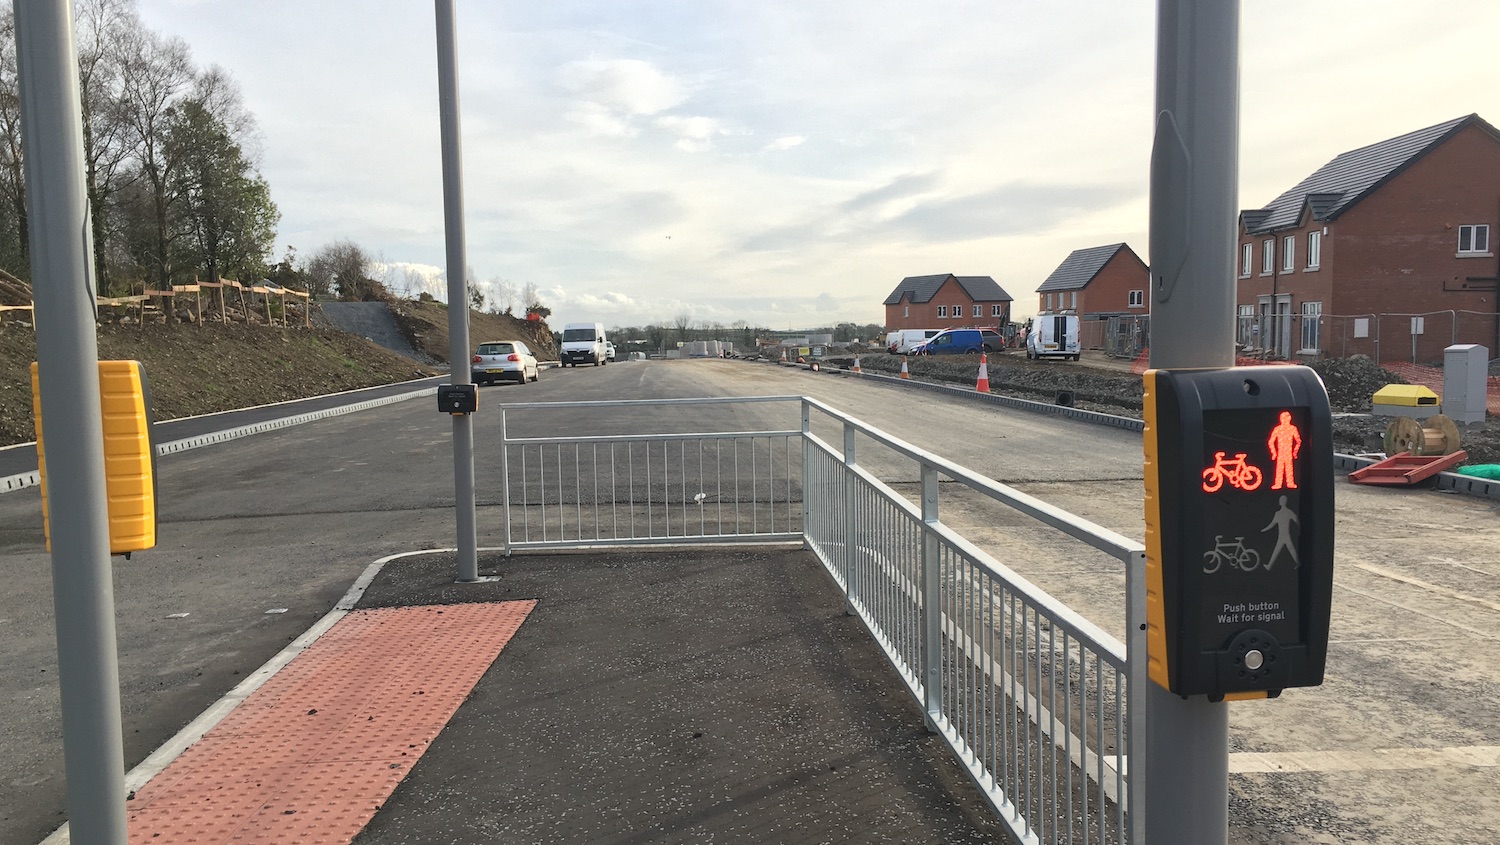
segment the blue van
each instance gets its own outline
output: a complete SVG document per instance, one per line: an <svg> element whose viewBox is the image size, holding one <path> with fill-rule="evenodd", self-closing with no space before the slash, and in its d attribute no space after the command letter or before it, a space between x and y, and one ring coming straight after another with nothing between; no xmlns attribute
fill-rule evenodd
<svg viewBox="0 0 1500 845"><path fill-rule="evenodd" d="M1003 337L993 329L947 329L937 334L915 350L915 354L928 355L997 353L1002 351L1004 347Z"/></svg>

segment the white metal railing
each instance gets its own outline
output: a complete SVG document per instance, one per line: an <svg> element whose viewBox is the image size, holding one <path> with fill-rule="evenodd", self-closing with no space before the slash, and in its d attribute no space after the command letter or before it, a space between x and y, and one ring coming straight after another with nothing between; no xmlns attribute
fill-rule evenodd
<svg viewBox="0 0 1500 845"><path fill-rule="evenodd" d="M806 541L847 594L850 610L862 619L926 712L929 726L943 738L1021 842L1141 843L1142 795L1129 789L1128 760L1144 725L1130 718L1133 692L1144 693L1145 665L1131 666L1125 645L994 559L940 520L938 482L944 477L1123 561L1129 596L1144 574L1144 549L1139 544L888 435L818 401L804 399ZM916 464L921 494L915 504L859 466L856 442L865 438ZM1145 654L1144 603L1126 609L1127 631L1137 654ZM843 428L843 448L838 450L812 432L814 412Z"/></svg>
<svg viewBox="0 0 1500 845"><path fill-rule="evenodd" d="M1130 786L1131 749L1143 749L1136 697L1145 692L1145 661L1128 662L1127 653L1145 655L1144 548L1139 544L878 430L807 396L725 399L502 405L502 476L505 549L586 547L618 544L801 540L814 552L926 713L927 726L943 739L1019 842L1034 843L1141 843L1143 794ZM944 478L1123 562L1126 584L1127 646L1001 563L940 519L939 481ZM801 403L800 429L756 428L700 432L508 438L506 414L547 409L697 406L695 412L786 402ZM921 492L914 502L871 473L857 459L861 441L915 468ZM816 432L840 429L843 448L835 448Z"/></svg>
<svg viewBox="0 0 1500 845"><path fill-rule="evenodd" d="M801 541L800 430L775 429L579 436L509 437L512 416L531 411L562 411L587 408L693 410L800 401L800 397L753 397L725 399L639 400L611 402L517 403L501 405L502 530L504 550L677 542Z"/></svg>

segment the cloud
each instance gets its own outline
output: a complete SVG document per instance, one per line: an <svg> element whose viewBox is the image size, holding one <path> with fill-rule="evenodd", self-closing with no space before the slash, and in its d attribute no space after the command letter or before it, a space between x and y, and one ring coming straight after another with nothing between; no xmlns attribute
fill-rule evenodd
<svg viewBox="0 0 1500 845"><path fill-rule="evenodd" d="M657 125L680 137L674 146L689 152L702 152L711 148L715 137L729 134L718 121L712 118L700 116L684 117L668 115L656 119Z"/></svg>
<svg viewBox="0 0 1500 845"><path fill-rule="evenodd" d="M844 202L841 206L845 211L855 212L882 205L894 200L910 198L915 195L928 193L936 189L939 183L939 177L935 172L902 175L878 188L863 192Z"/></svg>
<svg viewBox="0 0 1500 845"><path fill-rule="evenodd" d="M892 221L890 227L920 238L952 242L999 236L1012 236L1045 232L1069 217L1111 208L1139 195L1142 187L1121 185L1052 185L1013 183L978 193L923 202Z"/></svg>
<svg viewBox="0 0 1500 845"><path fill-rule="evenodd" d="M777 139L764 147L763 150L768 151L785 151L801 145L805 142L806 138L800 135L786 136Z"/></svg>
<svg viewBox="0 0 1500 845"><path fill-rule="evenodd" d="M659 114L683 102L687 94L682 85L645 61L633 59L589 59L564 64L558 74L558 84L578 97L578 101L568 113L569 118L596 134L614 137L634 135L631 119Z"/></svg>

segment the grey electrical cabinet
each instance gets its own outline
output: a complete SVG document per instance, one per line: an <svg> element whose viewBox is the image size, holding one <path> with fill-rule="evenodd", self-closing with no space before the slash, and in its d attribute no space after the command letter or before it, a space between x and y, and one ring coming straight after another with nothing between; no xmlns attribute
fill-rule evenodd
<svg viewBox="0 0 1500 845"><path fill-rule="evenodd" d="M1488 350L1485 346L1473 344L1455 344L1445 349L1442 407L1444 414L1460 424L1481 423L1485 420L1487 402Z"/></svg>

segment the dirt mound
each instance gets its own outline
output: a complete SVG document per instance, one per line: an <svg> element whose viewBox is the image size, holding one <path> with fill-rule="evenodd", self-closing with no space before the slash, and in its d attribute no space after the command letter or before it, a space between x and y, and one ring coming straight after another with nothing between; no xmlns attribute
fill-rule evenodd
<svg viewBox="0 0 1500 845"><path fill-rule="evenodd" d="M1308 365L1321 377L1328 392L1331 406L1335 412L1363 413L1371 411L1373 394L1386 385L1407 383L1400 376L1375 364L1373 360L1363 355L1357 355L1347 358L1329 358Z"/></svg>
<svg viewBox="0 0 1500 845"><path fill-rule="evenodd" d="M406 380L439 373L354 335L334 330L215 324L195 325L174 324L146 326L99 326L98 340L100 358L142 360L149 381L156 418L162 420L248 407ZM0 331L0 446L34 440L30 366L35 357L35 334L30 330L8 326Z"/></svg>
<svg viewBox="0 0 1500 845"><path fill-rule="evenodd" d="M1075 406L1139 419L1142 407L1142 384L1139 376L1089 368L1072 362L1032 361L1005 354L989 357L988 374L992 392L1045 402L1056 402L1065 391ZM1335 450L1348 454L1380 451L1388 418L1368 416L1374 391L1389 384L1406 382L1400 376L1375 364L1366 356L1325 360L1308 365L1325 381L1334 414ZM974 386L978 370L979 356L909 357L908 370L913 379ZM1467 426L1462 432L1462 447L1469 452L1469 464L1500 463L1500 420L1491 417L1484 425ZM871 352L860 356L862 370L894 375L900 371L902 356ZM829 357L828 366L852 367L852 356Z"/></svg>
<svg viewBox="0 0 1500 845"><path fill-rule="evenodd" d="M391 313L412 347L435 361L447 363L449 355L448 309L446 303L405 300L391 304ZM493 314L469 311L469 337L472 348L489 341L520 340L528 345L540 360L557 360L558 350L551 330L545 320L530 321L503 314Z"/></svg>
<svg viewBox="0 0 1500 845"><path fill-rule="evenodd" d="M1032 361L1008 353L988 356L988 375L991 391L1052 403L1063 393L1068 393L1075 404L1111 413L1131 412L1138 417L1142 404L1142 388L1139 376L1090 368L1069 362ZM908 371L912 377L924 380L974 386L978 373L979 355L908 357ZM861 369L890 374L899 374L903 356L881 353L860 355ZM831 366L852 366L852 356L828 359Z"/></svg>

